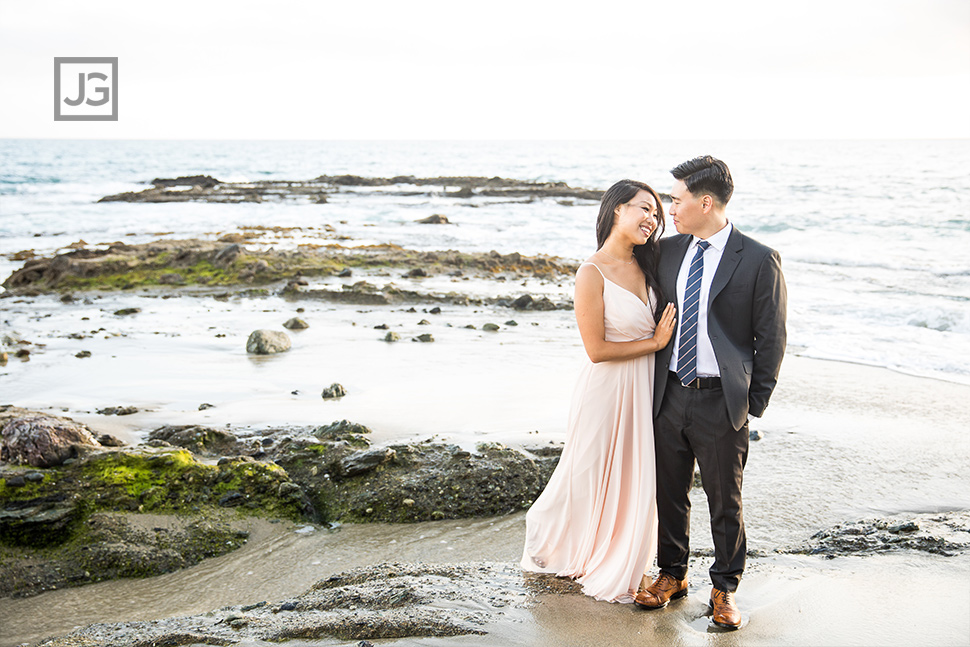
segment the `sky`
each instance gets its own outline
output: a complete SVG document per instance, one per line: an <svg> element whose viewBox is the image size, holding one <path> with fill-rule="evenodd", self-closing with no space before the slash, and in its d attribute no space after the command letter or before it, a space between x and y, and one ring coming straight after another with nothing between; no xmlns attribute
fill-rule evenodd
<svg viewBox="0 0 970 647"><path fill-rule="evenodd" d="M545 140L831 139L970 138L970 0L738 0L549 2L524 0L469 3L436 0L335 2L175 0L158 3L104 0L0 0L0 138L190 139ZM119 57L119 120L114 122L54 122L54 57Z"/></svg>

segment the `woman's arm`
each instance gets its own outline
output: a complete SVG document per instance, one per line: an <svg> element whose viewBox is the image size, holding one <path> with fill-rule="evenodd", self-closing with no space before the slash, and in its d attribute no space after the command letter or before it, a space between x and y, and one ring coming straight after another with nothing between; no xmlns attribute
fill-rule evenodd
<svg viewBox="0 0 970 647"><path fill-rule="evenodd" d="M577 274L574 303L577 321L584 347L591 361L595 363L609 361L630 359L650 354L666 346L669 342L672 334L675 310L673 304L668 304L656 328L653 338L639 341L621 342L605 341L604 305L603 296L604 279L595 267L583 266Z"/></svg>

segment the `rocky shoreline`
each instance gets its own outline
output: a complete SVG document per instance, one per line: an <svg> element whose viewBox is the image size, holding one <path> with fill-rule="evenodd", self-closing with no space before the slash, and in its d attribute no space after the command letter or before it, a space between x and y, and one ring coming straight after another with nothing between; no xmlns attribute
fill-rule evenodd
<svg viewBox="0 0 970 647"><path fill-rule="evenodd" d="M156 288L187 290L218 288L215 293L227 295L225 288L247 289L276 284L274 290L291 300L315 299L339 303L378 305L409 303L471 305L497 305L519 310L572 309L571 299L552 300L547 296L518 293L478 299L458 290L447 291L414 289L398 286L392 279L379 286L367 280L350 280L339 286L311 286L308 278L333 276L350 279L356 270L371 272L370 280L381 277L417 280L438 276L508 280L535 279L546 282L560 282L574 275L578 264L554 257L448 251L419 252L392 245L345 247L338 244L323 246L304 246L294 250L248 249L235 242L216 242L191 239L187 240L164 240L132 246L118 241L96 249L83 247L49 257L26 258L24 265L5 280L0 298L34 296L47 292L60 292L65 300L73 299L72 291Z"/></svg>
<svg viewBox="0 0 970 647"><path fill-rule="evenodd" d="M322 176L304 181L274 180L247 182L224 182L207 175L198 175L175 178L157 178L151 181L152 187L141 191L104 196L98 202L142 202L146 203L199 201L203 202L226 203L302 200L325 204L333 194L359 193L380 186L384 195L411 196L443 195L449 197L469 199L475 197L498 198L528 201L543 198L560 198L599 201L603 190L570 187L565 182L538 182L497 177L444 177L418 178L414 176L396 176L391 178L365 177L354 175Z"/></svg>
<svg viewBox="0 0 970 647"><path fill-rule="evenodd" d="M232 521L253 515L309 523L366 522L408 522L493 516L528 507L543 488L558 461L561 445L545 445L523 452L492 443L481 444L475 453L431 440L371 448L368 428L345 421L310 429L271 429L240 437L223 430L197 426L167 426L150 432L144 445L128 446L99 441L83 426L71 420L5 406L0 408L5 464L0 462L0 596L19 596L118 577L144 577L180 568L238 547L246 537ZM178 529L138 529L122 513L163 514L183 516Z"/></svg>

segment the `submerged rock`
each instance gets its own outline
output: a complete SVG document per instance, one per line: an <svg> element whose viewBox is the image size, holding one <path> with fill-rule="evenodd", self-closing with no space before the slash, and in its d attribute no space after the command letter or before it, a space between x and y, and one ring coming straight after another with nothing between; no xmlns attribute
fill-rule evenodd
<svg viewBox="0 0 970 647"><path fill-rule="evenodd" d="M415 220L416 223L423 224L451 224L447 217L441 214L435 214L421 219Z"/></svg>
<svg viewBox="0 0 970 647"><path fill-rule="evenodd" d="M209 175L197 175L193 176L181 176L174 179L156 178L151 181L152 185L159 188L164 187L188 186L192 187L211 188L219 185L221 182Z"/></svg>
<svg viewBox="0 0 970 647"><path fill-rule="evenodd" d="M573 304L571 300L564 300L558 303L554 302L547 296L542 296L537 298L528 294L524 294L514 299L501 299L495 300L496 304L520 310L547 311L573 309Z"/></svg>
<svg viewBox="0 0 970 647"><path fill-rule="evenodd" d="M291 342L289 337L285 332L261 329L253 332L248 338L246 347L248 353L257 354L273 354L288 351L291 347Z"/></svg>
<svg viewBox="0 0 970 647"><path fill-rule="evenodd" d="M139 412L139 408L132 406L112 406L99 409L96 412L101 415L115 415L120 416L131 415Z"/></svg>
<svg viewBox="0 0 970 647"><path fill-rule="evenodd" d="M310 641L325 639L343 641L397 640L488 634L492 622L506 623L535 604L538 596L546 593L581 594L577 583L548 575L526 574L514 565L481 562L452 564L421 564L387 563L355 569L320 580L304 594L274 603L229 607L198 615L149 621L95 624L75 631L66 636L45 641L43 647L72 647L107 644L117 647L195 644L221 645L278 643L291 640Z"/></svg>
<svg viewBox="0 0 970 647"><path fill-rule="evenodd" d="M865 555L900 549L914 550L947 556L965 552L970 548L970 511L919 514L906 519L893 518L869 519L843 523L817 533L804 543L782 552L820 555L830 558L849 555Z"/></svg>
<svg viewBox="0 0 970 647"><path fill-rule="evenodd" d="M544 198L562 198L576 200L599 201L602 195L601 190L570 187L566 182L541 182L495 177L479 177L467 176L420 178L413 176L396 176L391 178L369 177L346 174L337 176L323 175L310 180L266 180L251 182L221 182L207 175L185 176L173 179L156 178L152 181L153 187L137 192L127 192L103 197L98 202L183 202L196 201L226 203L301 200L313 203L326 203L328 194L341 193L352 197L360 194L360 190L343 191L341 187L396 187L382 190L382 194L407 196L422 195L433 196L450 187L456 187L457 191L448 191L447 196L467 199L479 196L522 200L527 201Z"/></svg>

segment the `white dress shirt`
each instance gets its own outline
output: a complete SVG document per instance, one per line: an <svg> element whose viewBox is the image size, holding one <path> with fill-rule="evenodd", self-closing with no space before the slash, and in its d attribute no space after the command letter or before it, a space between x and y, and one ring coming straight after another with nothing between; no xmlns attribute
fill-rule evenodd
<svg viewBox="0 0 970 647"><path fill-rule="evenodd" d="M706 240L710 245L703 255L704 266L699 299L697 338L697 377L712 377L720 375L718 363L708 334L707 315L709 308L709 296L711 284L733 227L730 223ZM697 249L697 243L701 240L695 236L692 240L683 261L677 278L678 334L675 340L670 363L670 370L676 372L678 364L680 337L679 332L683 327L684 300L689 268Z"/></svg>

